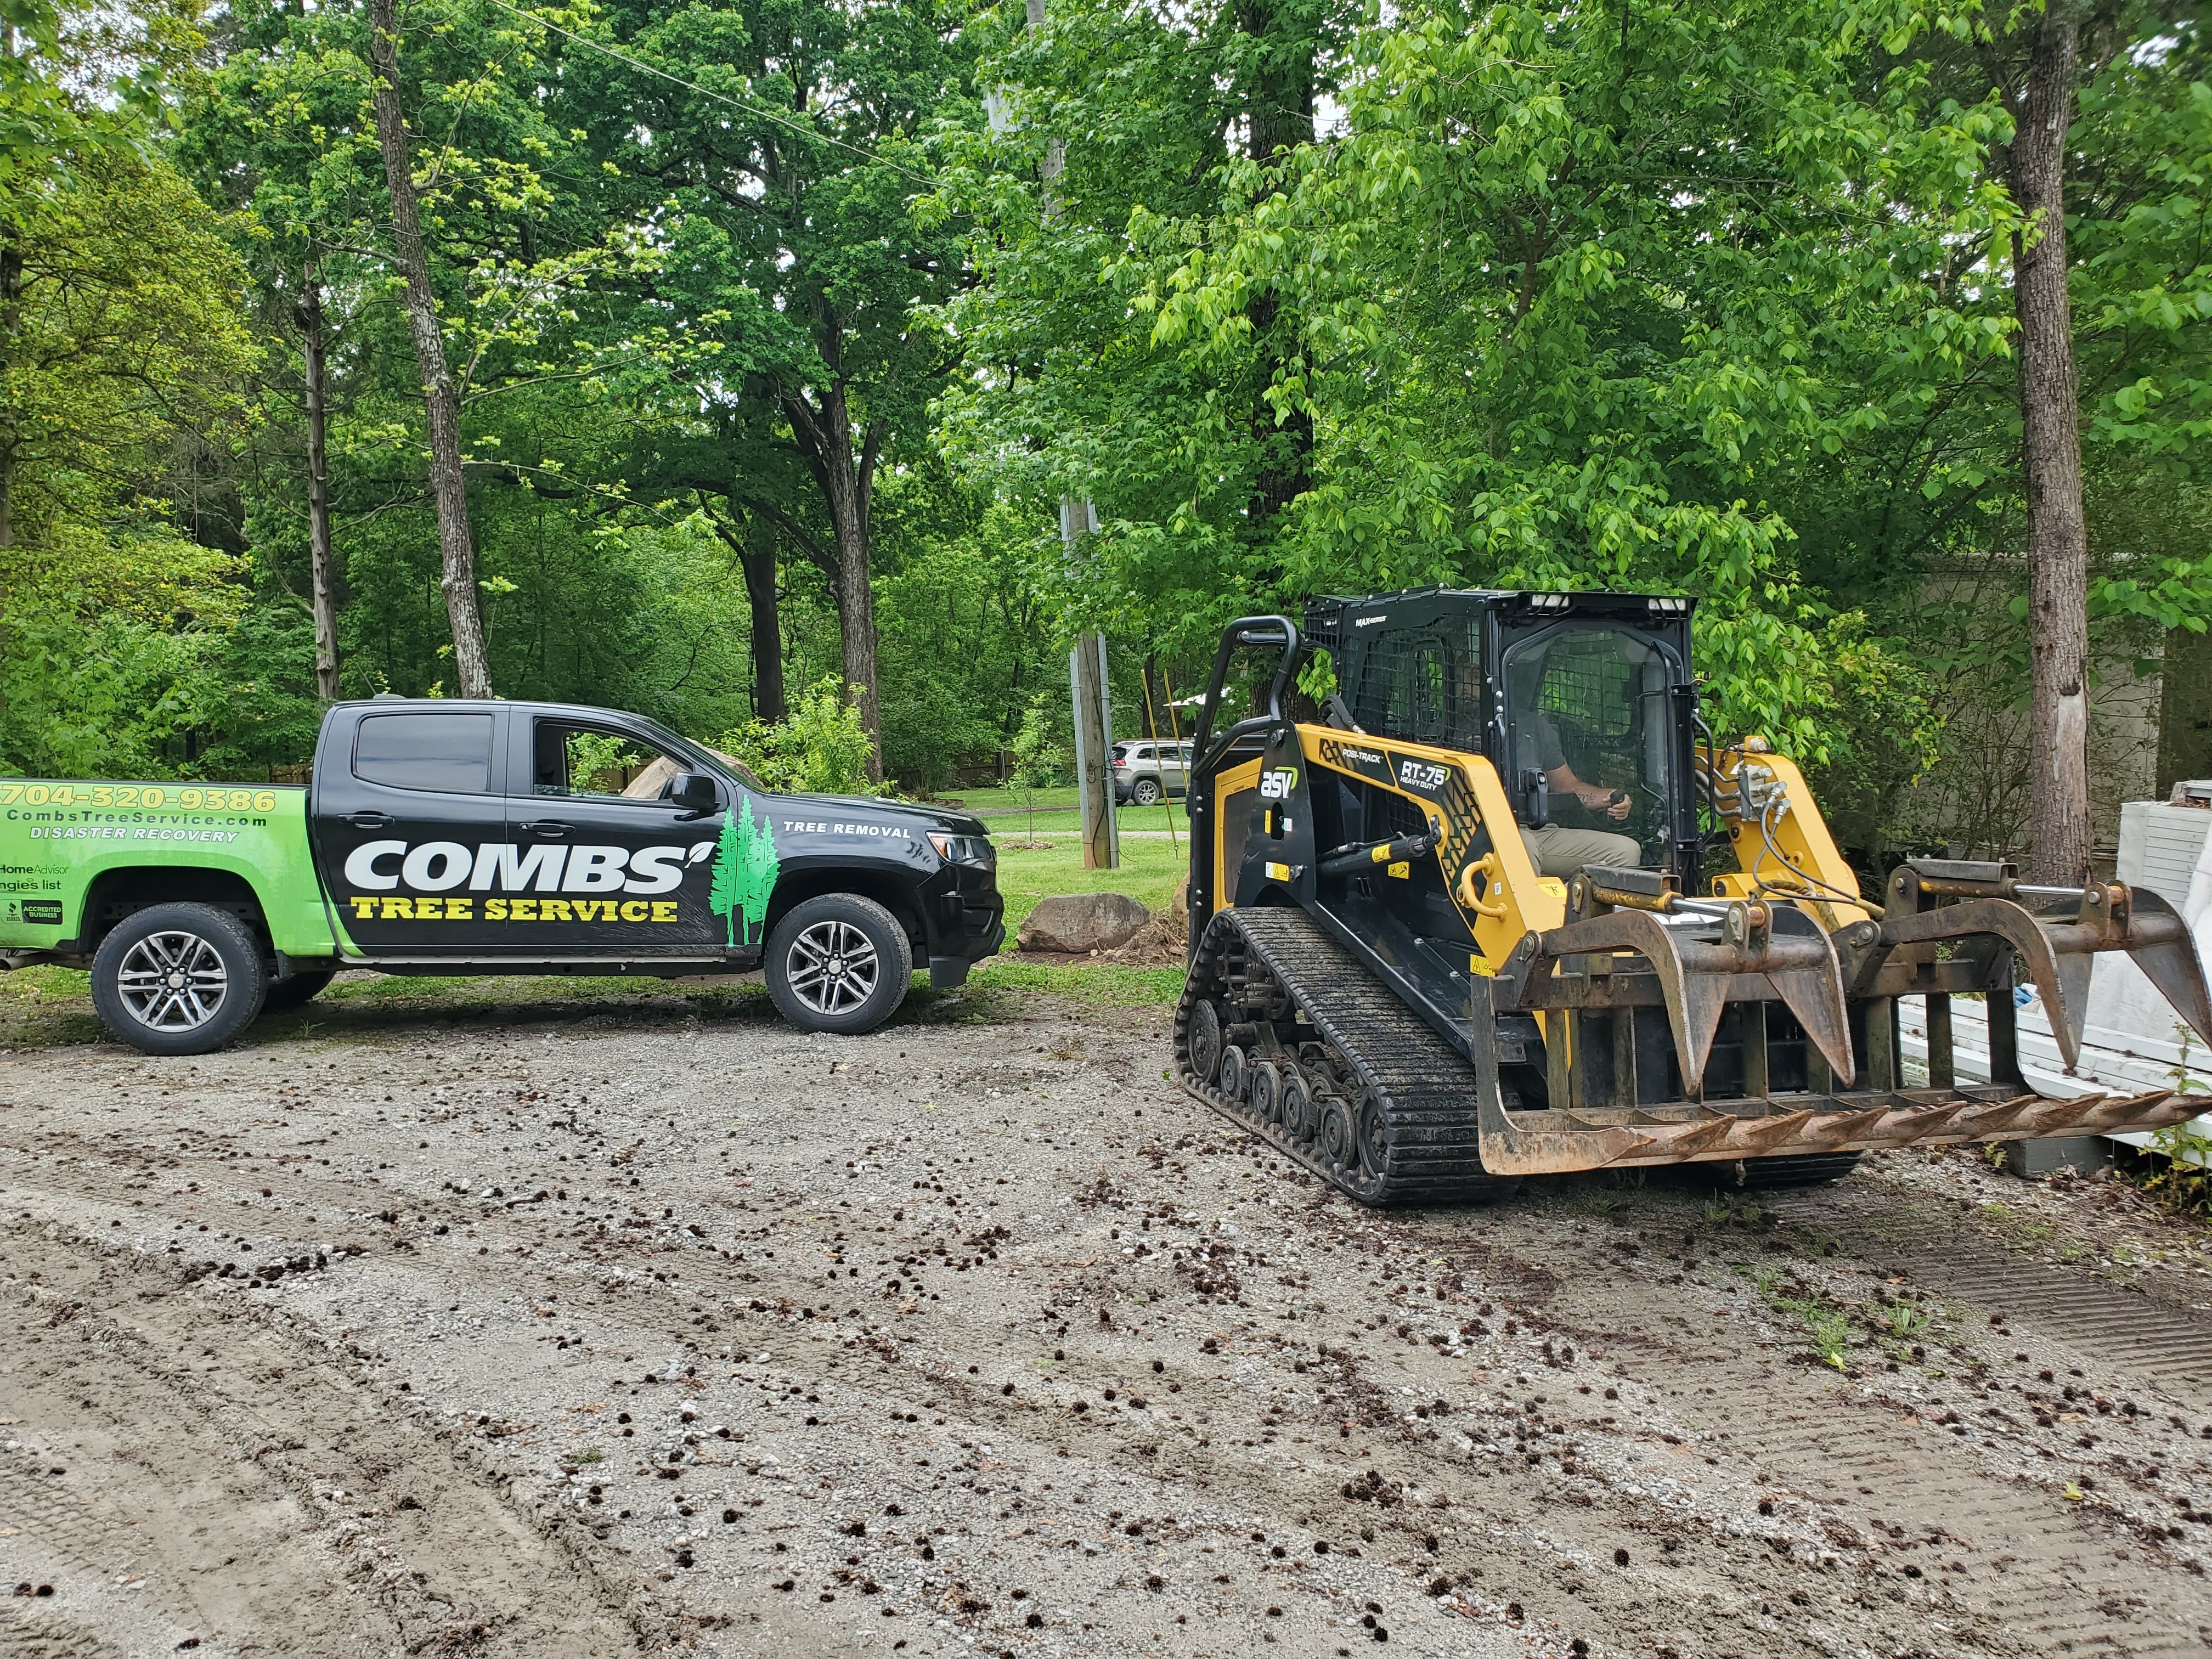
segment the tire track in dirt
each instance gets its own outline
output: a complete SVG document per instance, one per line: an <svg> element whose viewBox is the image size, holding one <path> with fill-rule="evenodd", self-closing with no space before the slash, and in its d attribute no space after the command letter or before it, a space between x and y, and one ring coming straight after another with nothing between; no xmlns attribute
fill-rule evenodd
<svg viewBox="0 0 2212 1659"><path fill-rule="evenodd" d="M130 1424L206 1421L172 1461L137 1448L99 1492L178 1540L218 1513L234 1534L288 1533L271 1552L295 1580L321 1559L339 1588L289 1623L288 1580L238 1597L235 1627L273 1650L574 1652L574 1619L613 1620L611 1651L1015 1653L1022 1659L1197 1652L1333 1658L1373 1638L1366 1620L1420 1653L1512 1656L2185 1651L2211 1609L2194 1532L2172 1540L2149 1522L2197 1479L2194 1443L2152 1415L2102 1409L1969 1355L1844 1378L1801 1361L1805 1334L1759 1301L1752 1268L1847 1274L1862 1301L1894 1274L1891 1257L1791 1242L1888 1201L1859 1176L1802 1227L1753 1238L1686 1199L1601 1183L1536 1188L1490 1209L1376 1215L1322 1193L1166 1087L1161 1021L1048 1006L975 1025L902 1026L840 1043L634 1015L590 1030L471 1024L268 1044L185 1065L95 1049L48 1056L38 1094L0 1115L0 1412L105 1449ZM476 1528L509 1565L496 1583L452 1567ZM328 1264L258 1285L246 1270L276 1255L328 1251ZM579 1586L534 1622L513 1609L547 1574ZM96 1525L70 1547L143 1571ZM28 1355L39 1374L34 1411L3 1407ZM357 1579L337 1577L373 1537L385 1555ZM228 1262L229 1276L181 1285L189 1263ZM2059 1495L2067 1480L2096 1478L2082 1503Z"/></svg>
<svg viewBox="0 0 2212 1659"><path fill-rule="evenodd" d="M0 1390L49 1464L46 1483L15 1483L0 1494L0 1514L44 1545L76 1558L89 1581L151 1578L177 1620L211 1637L264 1626L277 1614L302 1650L613 1655L639 1646L617 1593L447 1450L441 1437L362 1387L326 1340L305 1342L151 1262L55 1227L18 1223L0 1230L0 1264L12 1282L0 1312L15 1328Z"/></svg>
<svg viewBox="0 0 2212 1659"><path fill-rule="evenodd" d="M1907 1199L1870 1212L1872 1197L1846 1194L1800 1193L1774 1194L1765 1202L1779 1218L1808 1231L1841 1237L1856 1256L2064 1343L2094 1363L2161 1384L2179 1400L2201 1408L2212 1408L2212 1318L2101 1280L2088 1268L2071 1272L2005 1252L1974 1230Z"/></svg>

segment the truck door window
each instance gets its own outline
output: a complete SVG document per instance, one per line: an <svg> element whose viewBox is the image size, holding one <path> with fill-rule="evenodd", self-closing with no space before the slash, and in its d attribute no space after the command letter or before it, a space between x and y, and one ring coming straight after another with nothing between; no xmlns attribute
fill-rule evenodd
<svg viewBox="0 0 2212 1659"><path fill-rule="evenodd" d="M652 801L659 799L683 765L661 754L656 748L629 734L550 720L538 720L534 732L532 793L544 796L572 797L609 801Z"/></svg>
<svg viewBox="0 0 2212 1659"><path fill-rule="evenodd" d="M493 717L490 714L410 712L364 715L356 735L354 764L355 775L365 781L396 788L463 793L490 793Z"/></svg>

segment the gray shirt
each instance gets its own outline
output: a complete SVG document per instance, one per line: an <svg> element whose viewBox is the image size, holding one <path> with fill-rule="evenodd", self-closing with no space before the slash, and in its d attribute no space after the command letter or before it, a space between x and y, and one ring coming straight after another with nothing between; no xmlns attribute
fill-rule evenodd
<svg viewBox="0 0 2212 1659"><path fill-rule="evenodd" d="M1524 755L1533 750L1538 767L1547 775L1567 763L1562 744L1552 722L1540 711L1533 709L1522 715L1518 724L1519 740Z"/></svg>

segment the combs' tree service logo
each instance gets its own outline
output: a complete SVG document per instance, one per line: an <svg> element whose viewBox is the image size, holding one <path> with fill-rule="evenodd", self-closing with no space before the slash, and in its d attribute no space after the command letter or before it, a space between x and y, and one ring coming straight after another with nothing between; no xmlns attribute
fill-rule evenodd
<svg viewBox="0 0 2212 1659"><path fill-rule="evenodd" d="M763 921L780 866L770 822L765 812L756 821L749 798L742 802L740 817L726 809L721 834L712 872L708 898L710 910L726 918L726 944L732 947L759 942L757 931Z"/></svg>

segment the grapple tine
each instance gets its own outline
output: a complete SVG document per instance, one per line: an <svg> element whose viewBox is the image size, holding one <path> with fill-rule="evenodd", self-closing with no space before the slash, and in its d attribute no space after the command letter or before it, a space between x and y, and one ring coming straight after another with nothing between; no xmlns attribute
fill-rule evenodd
<svg viewBox="0 0 2212 1659"><path fill-rule="evenodd" d="M2128 954L2200 1039L2212 1043L2212 996L2199 955L2185 923L2161 896L2138 886L2130 890Z"/></svg>
<svg viewBox="0 0 2212 1659"><path fill-rule="evenodd" d="M1825 972L1817 968L1790 970L1769 970L1768 980L1826 1060L1841 1087L1849 1087L1856 1079L1855 1060L1849 1035L1849 1019L1841 973L1831 946L1829 961Z"/></svg>

